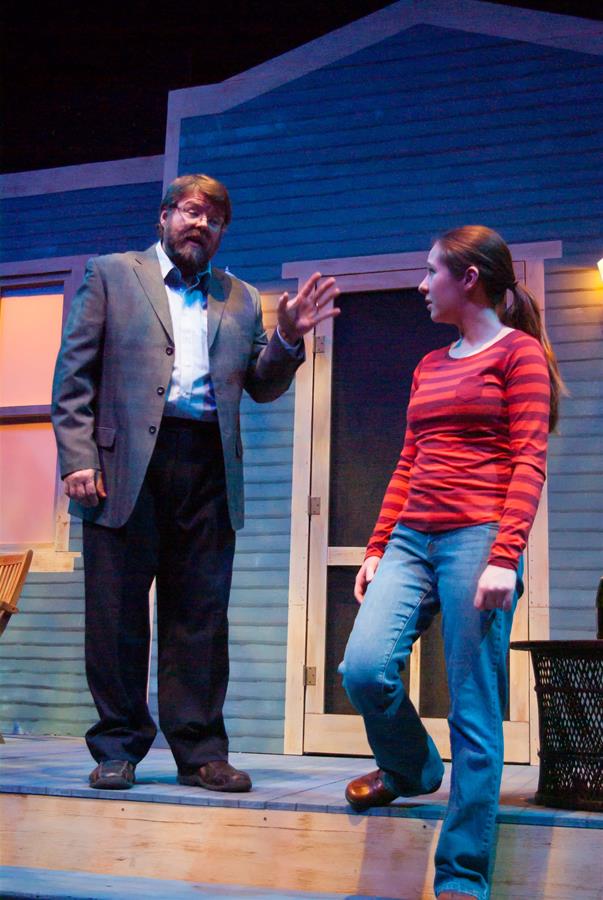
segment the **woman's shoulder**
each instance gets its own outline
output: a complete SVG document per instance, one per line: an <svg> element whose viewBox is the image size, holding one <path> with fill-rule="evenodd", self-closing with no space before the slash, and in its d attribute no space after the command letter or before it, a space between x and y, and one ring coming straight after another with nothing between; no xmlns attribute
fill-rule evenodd
<svg viewBox="0 0 603 900"><path fill-rule="evenodd" d="M508 373L514 372L516 376L521 372L527 377L539 377L548 370L545 353L540 341L535 337L517 329L513 329L503 340L505 353L499 360L503 367Z"/></svg>
<svg viewBox="0 0 603 900"><path fill-rule="evenodd" d="M506 346L509 352L515 353L530 352L536 352L539 356L544 355L542 345L537 338L525 332L518 329L512 329L506 337Z"/></svg>
<svg viewBox="0 0 603 900"><path fill-rule="evenodd" d="M447 358L450 347L450 343L444 346L433 350L424 355L420 361L419 366L420 368L433 362L438 362L442 359Z"/></svg>

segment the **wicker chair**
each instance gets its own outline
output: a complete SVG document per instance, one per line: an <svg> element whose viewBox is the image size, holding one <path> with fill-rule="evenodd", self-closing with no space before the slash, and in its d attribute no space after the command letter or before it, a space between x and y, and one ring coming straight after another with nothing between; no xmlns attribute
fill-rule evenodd
<svg viewBox="0 0 603 900"><path fill-rule="evenodd" d="M22 553L0 555L0 637L4 632L12 615L18 612L17 605L25 579L28 573L34 551L30 549ZM4 738L0 732L0 743L4 743Z"/></svg>
<svg viewBox="0 0 603 900"><path fill-rule="evenodd" d="M32 560L33 553L31 549L21 553L0 555L0 637L4 632L12 615L18 613L17 603Z"/></svg>

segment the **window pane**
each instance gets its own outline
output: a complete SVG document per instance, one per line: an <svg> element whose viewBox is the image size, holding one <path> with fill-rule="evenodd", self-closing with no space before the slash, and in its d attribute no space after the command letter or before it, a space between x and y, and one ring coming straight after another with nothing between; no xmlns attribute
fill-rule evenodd
<svg viewBox="0 0 603 900"><path fill-rule="evenodd" d="M54 509L57 459L56 447L51 426L48 422L0 426L0 544L50 542L54 541L55 514Z"/></svg>
<svg viewBox="0 0 603 900"><path fill-rule="evenodd" d="M45 405L50 403L53 370L60 343L63 301L63 293L58 293L56 287L15 292L15 290L3 292L0 301L0 407L12 406Z"/></svg>

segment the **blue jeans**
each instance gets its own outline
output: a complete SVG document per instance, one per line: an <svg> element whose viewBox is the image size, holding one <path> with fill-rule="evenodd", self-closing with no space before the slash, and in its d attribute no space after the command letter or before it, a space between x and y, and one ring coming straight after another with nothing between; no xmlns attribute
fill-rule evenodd
<svg viewBox="0 0 603 900"><path fill-rule="evenodd" d="M344 686L353 705L364 717L368 739L378 766L385 771L385 785L403 797L436 791L445 772L441 758L405 691L400 676L414 642L426 629L441 608L444 649L450 699L449 721L452 759L452 772L449 802L435 856L435 893L458 891L483 900L489 896L489 879L503 759L503 717L507 700L506 659L513 613L499 610L481 612L472 607L477 582L487 563L490 548L498 529L498 522L430 534L397 525L359 611L340 667ZM522 590L519 574L513 609Z"/></svg>

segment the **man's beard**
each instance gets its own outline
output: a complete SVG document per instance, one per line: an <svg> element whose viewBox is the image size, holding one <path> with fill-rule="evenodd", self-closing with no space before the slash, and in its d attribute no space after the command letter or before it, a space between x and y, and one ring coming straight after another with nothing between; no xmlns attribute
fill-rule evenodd
<svg viewBox="0 0 603 900"><path fill-rule="evenodd" d="M209 261L208 249L203 237L192 231L178 237L175 243L166 235L164 235L163 244L166 253L184 277L193 275L206 268Z"/></svg>

